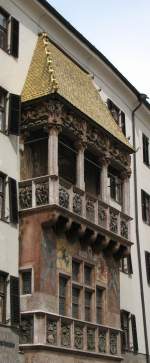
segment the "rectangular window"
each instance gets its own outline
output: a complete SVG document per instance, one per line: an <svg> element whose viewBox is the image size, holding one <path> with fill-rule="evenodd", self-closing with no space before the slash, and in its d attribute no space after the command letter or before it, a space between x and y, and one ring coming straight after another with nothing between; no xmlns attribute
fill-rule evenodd
<svg viewBox="0 0 150 363"><path fill-rule="evenodd" d="M98 324L102 324L103 320L103 312L104 314L103 307L103 298L104 290L99 288L98 286L96 289L96 319Z"/></svg>
<svg viewBox="0 0 150 363"><path fill-rule="evenodd" d="M147 279L149 285L150 283L150 252L146 251L145 250L145 255L146 269Z"/></svg>
<svg viewBox="0 0 150 363"><path fill-rule="evenodd" d="M126 136L125 118L125 113L119 108L109 99L107 99L107 104L108 108L112 115L112 116L118 125L121 129L124 135Z"/></svg>
<svg viewBox="0 0 150 363"><path fill-rule="evenodd" d="M68 279L66 277L60 276L59 281L59 311L60 315L66 315L67 313L66 305L67 299L67 285Z"/></svg>
<svg viewBox="0 0 150 363"><path fill-rule="evenodd" d="M0 48L1 48L6 51L7 51L7 46L8 30L8 15L1 7L0 10Z"/></svg>
<svg viewBox="0 0 150 363"><path fill-rule="evenodd" d="M110 166L109 168L108 175L109 179L110 177L110 195L112 199L119 203L121 203L122 199L122 186L120 178L119 178L117 170L116 170Z"/></svg>
<svg viewBox="0 0 150 363"><path fill-rule="evenodd" d="M5 176L2 174L0 174L0 219L4 219L5 217Z"/></svg>
<svg viewBox="0 0 150 363"><path fill-rule="evenodd" d="M130 346L129 331L129 320L130 316L129 312L125 311L121 311L121 327L123 331L122 334L122 351L128 351L130 350Z"/></svg>
<svg viewBox="0 0 150 363"><path fill-rule="evenodd" d="M87 290L85 290L85 321L91 321L92 319L92 310L91 312L92 308L91 310L92 300L92 292Z"/></svg>
<svg viewBox="0 0 150 363"><path fill-rule="evenodd" d="M76 261L73 260L72 263L72 280L78 282L79 282L80 278L80 263Z"/></svg>
<svg viewBox="0 0 150 363"><path fill-rule="evenodd" d="M79 298L80 292L79 288L73 286L72 289L72 316L77 319L79 319Z"/></svg>
<svg viewBox="0 0 150 363"><path fill-rule="evenodd" d="M122 341L121 339L122 350L123 352L128 351L132 351L135 353L139 352L138 351L138 341L136 323L136 319L135 315L128 312L124 310L122 310L121 313L121 327L123 331L122 334Z"/></svg>
<svg viewBox="0 0 150 363"><path fill-rule="evenodd" d="M85 163L84 170L85 186L86 192L87 192L95 196L97 196L100 192L100 170L99 161L97 157L87 150L86 152L85 150Z"/></svg>
<svg viewBox="0 0 150 363"><path fill-rule="evenodd" d="M144 222L148 224L150 224L150 197L145 191L141 190L141 194L142 208L142 217Z"/></svg>
<svg viewBox="0 0 150 363"><path fill-rule="evenodd" d="M6 282L7 274L6 274L2 272L0 272L0 323L3 323L4 324L6 320Z"/></svg>
<svg viewBox="0 0 150 363"><path fill-rule="evenodd" d="M21 284L22 286L21 293L24 295L33 293L32 292L32 272L31 270L28 270L21 272Z"/></svg>
<svg viewBox="0 0 150 363"><path fill-rule="evenodd" d="M76 152L74 148L73 147L73 143L69 139L64 136L60 138L58 148L58 154L59 158L58 162L59 166L59 176L74 185L76 184Z"/></svg>
<svg viewBox="0 0 150 363"><path fill-rule="evenodd" d="M122 257L124 258L120 259L120 271L122 272L130 275L133 274L133 270L132 265L131 255L126 256L128 257Z"/></svg>
<svg viewBox="0 0 150 363"><path fill-rule="evenodd" d="M1 132L5 132L6 128L6 95L7 93L4 89L0 88L0 130Z"/></svg>
<svg viewBox="0 0 150 363"><path fill-rule="evenodd" d="M84 283L87 285L91 285L92 283L92 267L88 265L85 265L84 268Z"/></svg>
<svg viewBox="0 0 150 363"><path fill-rule="evenodd" d="M149 165L149 138L143 134L143 161L148 167Z"/></svg>

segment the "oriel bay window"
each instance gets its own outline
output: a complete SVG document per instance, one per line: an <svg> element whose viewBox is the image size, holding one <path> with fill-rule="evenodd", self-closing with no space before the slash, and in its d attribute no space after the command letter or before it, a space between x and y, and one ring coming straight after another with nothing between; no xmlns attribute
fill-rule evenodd
<svg viewBox="0 0 150 363"><path fill-rule="evenodd" d="M64 275L60 273L59 278L59 314L65 316L72 316L72 318L84 321L100 324L104 324L105 304L105 288L101 286L95 284L95 265L88 265L86 262L72 258L72 274L68 275Z"/></svg>

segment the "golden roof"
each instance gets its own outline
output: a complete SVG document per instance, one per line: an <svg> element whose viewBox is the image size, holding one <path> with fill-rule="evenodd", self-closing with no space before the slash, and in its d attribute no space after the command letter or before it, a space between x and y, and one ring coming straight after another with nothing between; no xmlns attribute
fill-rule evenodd
<svg viewBox="0 0 150 363"><path fill-rule="evenodd" d="M44 33L38 37L36 46L29 69L22 93L22 102L33 100L46 95L56 92L83 113L98 124L116 138L131 149L131 146L119 127L116 123L104 102L102 100L99 93L94 85L90 76L60 50L52 44L45 33Z"/></svg>

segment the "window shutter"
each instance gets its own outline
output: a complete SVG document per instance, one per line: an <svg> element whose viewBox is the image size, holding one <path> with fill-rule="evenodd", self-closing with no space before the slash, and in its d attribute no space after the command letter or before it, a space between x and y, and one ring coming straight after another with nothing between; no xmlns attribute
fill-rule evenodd
<svg viewBox="0 0 150 363"><path fill-rule="evenodd" d="M129 274L133 274L133 269L132 264L131 253L128 257L128 272Z"/></svg>
<svg viewBox="0 0 150 363"><path fill-rule="evenodd" d="M13 94L9 94L9 110L8 127L8 132L11 134L15 135L19 135L19 127L21 112L21 97L18 95Z"/></svg>
<svg viewBox="0 0 150 363"><path fill-rule="evenodd" d="M123 353L126 349L126 344L125 333L124 318L124 312L122 309L121 314L121 329L123 330L121 336L121 349Z"/></svg>
<svg viewBox="0 0 150 363"><path fill-rule="evenodd" d="M124 135L126 136L126 131L125 118L125 114L122 110L121 112L121 128Z"/></svg>
<svg viewBox="0 0 150 363"><path fill-rule="evenodd" d="M16 58L18 58L19 48L19 23L15 18L11 17L11 34L10 47L10 51L11 55L15 57Z"/></svg>
<svg viewBox="0 0 150 363"><path fill-rule="evenodd" d="M107 106L110 111L112 110L112 101L109 99L107 99Z"/></svg>
<svg viewBox="0 0 150 363"><path fill-rule="evenodd" d="M11 324L14 325L19 325L20 323L20 306L19 289L19 281L18 277L10 276L10 297L11 315Z"/></svg>
<svg viewBox="0 0 150 363"><path fill-rule="evenodd" d="M10 218L10 222L16 224L18 223L18 211L17 194L17 185L16 180L15 180L11 178L8 179L9 185L9 202Z"/></svg>
<svg viewBox="0 0 150 363"><path fill-rule="evenodd" d="M145 164L146 162L146 165L149 165L149 141L148 137L143 134L143 160Z"/></svg>
<svg viewBox="0 0 150 363"><path fill-rule="evenodd" d="M141 195L142 209L142 215L143 221L146 221L146 204L145 197L145 193L142 189L141 191Z"/></svg>
<svg viewBox="0 0 150 363"><path fill-rule="evenodd" d="M145 257L146 267L147 279L149 285L150 283L150 253L146 251L145 252Z"/></svg>
<svg viewBox="0 0 150 363"><path fill-rule="evenodd" d="M138 345L137 332L136 323L136 319L135 315L131 315L131 319L132 329L133 342L134 352L137 353L138 351Z"/></svg>

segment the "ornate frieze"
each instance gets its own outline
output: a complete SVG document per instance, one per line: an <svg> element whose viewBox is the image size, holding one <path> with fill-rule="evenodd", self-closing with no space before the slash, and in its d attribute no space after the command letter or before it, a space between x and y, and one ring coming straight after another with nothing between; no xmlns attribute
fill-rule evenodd
<svg viewBox="0 0 150 363"><path fill-rule="evenodd" d="M49 203L49 188L48 181L43 181L45 182L41 182L37 184L36 185L36 204L37 206L44 205Z"/></svg>
<svg viewBox="0 0 150 363"><path fill-rule="evenodd" d="M117 353L117 334L114 332L110 332L110 353L114 355L118 354Z"/></svg>
<svg viewBox="0 0 150 363"><path fill-rule="evenodd" d="M88 197L87 196L86 203L86 218L90 220L92 222L96 221L95 220L95 215L94 200L92 198Z"/></svg>
<svg viewBox="0 0 150 363"><path fill-rule="evenodd" d="M106 351L106 331L102 330L99 331L98 342L98 348L100 353L105 353Z"/></svg>
<svg viewBox="0 0 150 363"><path fill-rule="evenodd" d="M60 187L59 190L59 205L63 207L64 208L68 209L69 207L69 194L64 188Z"/></svg>
<svg viewBox="0 0 150 363"><path fill-rule="evenodd" d="M82 200L80 194L76 193L73 198L73 212L76 213L80 215L82 214Z"/></svg>
<svg viewBox="0 0 150 363"><path fill-rule="evenodd" d="M98 207L98 224L102 226L106 226L107 214L105 206L104 208L99 202Z"/></svg>
<svg viewBox="0 0 150 363"><path fill-rule="evenodd" d="M95 329L87 328L87 350L94 351L95 349Z"/></svg>
<svg viewBox="0 0 150 363"><path fill-rule="evenodd" d="M24 108L22 112L22 116L21 127L23 132L24 132L33 128L42 127L46 128L53 127L61 126L74 134L75 138L79 137L84 143L92 146L98 153L101 152L102 156L107 152L109 152L110 158L116 160L124 169L129 170L130 166L131 158L128 152L121 149L118 144L110 140L109 135L106 135L98 126L94 126L88 121L87 121L80 116L80 117L73 111L57 99L53 98L46 99L29 107Z"/></svg>
<svg viewBox="0 0 150 363"><path fill-rule="evenodd" d="M110 230L115 233L118 233L118 211L117 211L112 208L110 208Z"/></svg>
<svg viewBox="0 0 150 363"><path fill-rule="evenodd" d="M69 347L71 344L71 327L69 323L67 324L66 322L62 322L61 329L61 345L65 347Z"/></svg>
<svg viewBox="0 0 150 363"><path fill-rule="evenodd" d="M20 336L20 344L32 344L33 342L33 317L31 316L25 316L21 318Z"/></svg>
<svg viewBox="0 0 150 363"><path fill-rule="evenodd" d="M31 208L32 206L32 185L28 185L20 187L19 192L19 200L20 208L22 209Z"/></svg>
<svg viewBox="0 0 150 363"><path fill-rule="evenodd" d="M77 324L75 324L74 327L74 345L76 349L83 349L83 327Z"/></svg>
<svg viewBox="0 0 150 363"><path fill-rule="evenodd" d="M47 343L52 345L56 345L57 343L57 322L49 319L47 321Z"/></svg>
<svg viewBox="0 0 150 363"><path fill-rule="evenodd" d="M126 238L127 240L128 238L128 222L126 220L122 219L121 222L121 236Z"/></svg>

